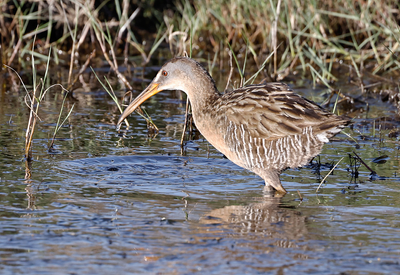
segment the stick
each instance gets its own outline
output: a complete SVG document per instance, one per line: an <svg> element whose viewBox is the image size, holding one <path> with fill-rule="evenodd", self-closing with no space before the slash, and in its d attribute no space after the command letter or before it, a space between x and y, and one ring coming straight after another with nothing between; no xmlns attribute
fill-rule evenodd
<svg viewBox="0 0 400 275"><path fill-rule="evenodd" d="M182 149L183 148L183 144L185 133L187 128L188 120L188 115L190 102L189 104L189 98L187 98L186 104L185 119L183 131L180 144Z"/></svg>
<svg viewBox="0 0 400 275"><path fill-rule="evenodd" d="M319 185L316 191L316 193L318 192L322 184L325 180L333 171L343 159L345 157L342 157L337 163L329 172L323 179Z"/></svg>
<svg viewBox="0 0 400 275"><path fill-rule="evenodd" d="M353 152L360 161L372 174L377 175L377 173L370 168L358 155L354 150Z"/></svg>

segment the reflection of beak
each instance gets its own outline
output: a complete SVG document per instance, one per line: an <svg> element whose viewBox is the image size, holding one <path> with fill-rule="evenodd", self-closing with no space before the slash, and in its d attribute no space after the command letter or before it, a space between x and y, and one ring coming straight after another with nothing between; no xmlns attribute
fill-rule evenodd
<svg viewBox="0 0 400 275"><path fill-rule="evenodd" d="M159 84L155 83L151 83L145 90L132 101L122 114L118 121L117 126L117 130L119 130L121 124L124 119L133 112L134 112L137 107L138 107L145 101L152 96L156 94L162 90L158 89Z"/></svg>

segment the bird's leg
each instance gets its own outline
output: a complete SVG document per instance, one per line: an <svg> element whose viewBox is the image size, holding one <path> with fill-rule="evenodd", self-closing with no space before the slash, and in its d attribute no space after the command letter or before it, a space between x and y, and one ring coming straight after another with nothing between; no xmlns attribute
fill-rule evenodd
<svg viewBox="0 0 400 275"><path fill-rule="evenodd" d="M263 191L263 195L264 197L268 197L269 198L274 197L276 190L270 185L264 185Z"/></svg>
<svg viewBox="0 0 400 275"><path fill-rule="evenodd" d="M254 172L264 179L266 188L272 188L280 193L286 194L287 192L282 185L279 176L279 172L275 170L269 170L259 169L255 169Z"/></svg>
<svg viewBox="0 0 400 275"><path fill-rule="evenodd" d="M283 197L286 193L284 193L280 191L275 190L271 185L265 185L262 192L264 198L279 198Z"/></svg>

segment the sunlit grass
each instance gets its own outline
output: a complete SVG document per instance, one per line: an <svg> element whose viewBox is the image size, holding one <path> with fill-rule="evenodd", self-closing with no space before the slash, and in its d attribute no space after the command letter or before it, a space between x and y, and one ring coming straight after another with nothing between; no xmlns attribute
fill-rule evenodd
<svg viewBox="0 0 400 275"><path fill-rule="evenodd" d="M275 80L279 74L299 69L310 72L314 80L328 87L338 78L332 73L332 63L340 61L345 62L356 70L358 77L362 76L361 70L365 69L364 64L374 62L375 66L371 69L371 73L395 72L400 68L400 64L396 57L400 51L399 42L400 32L397 22L400 13L398 3L393 0L373 0L361 2L342 0L334 2L328 1L314 1L272 0L268 1L242 0L222 1L176 0L172 9L173 15L158 10L150 3L138 1L138 8L128 1L106 1L96 4L92 1L75 0L53 1L53 8L44 1L0 1L0 6L11 5L0 17L2 23L3 51L2 61L10 66L14 61L29 66L24 60L31 54L29 47L32 37L41 34L45 42L37 45L38 51L34 53L37 59L45 60L49 48L69 45L70 55L68 84L72 83L76 54L80 52L83 45L91 51L95 49L100 50L114 71L129 89L129 84L120 73L116 50L123 45L124 63L136 56L141 59L141 65L148 64L163 41L168 43L172 55L182 55L188 47L190 56L200 56L210 52L214 53L213 65L216 58L226 58L228 44L240 64L247 64L246 59L251 57L259 69L270 53L275 52L272 58L264 65L265 73ZM154 17L157 27L151 39L146 38L147 43L143 43L133 28L139 14L146 14ZM114 15L103 22L99 15L106 6L114 8ZM54 40L54 33L56 28L64 30ZM4 25L8 18L12 19L10 25ZM54 59L58 63L57 53L53 51Z"/></svg>
<svg viewBox="0 0 400 275"><path fill-rule="evenodd" d="M187 26L182 18L189 18L197 23L196 36L194 40L197 47L209 47L209 41L213 48L225 52L217 48L229 46L231 50L238 57L240 52L243 60L247 58L246 49L252 49L256 54L252 54L256 64L260 64L274 49L274 43L282 43L275 56L266 64L266 68L270 75L274 76L288 69L300 69L310 72L314 80L330 88L330 82L338 80L332 72L332 63L342 61L354 67L358 77L361 77L360 69L362 64L369 62L376 62L374 73L387 71L399 68L394 59L389 57L398 54L399 49L396 37L400 36L398 21L399 8L396 1L383 1L373 0L365 2L339 1L334 2L322 1L293 1L289 0L277 1L243 1L239 0L227 1L218 0L212 1L192 1L193 5L189 5L187 0L181 0L180 15L170 19L180 30L185 30ZM206 37L213 38L205 43L201 43L200 39ZM241 69L238 73L242 76Z"/></svg>

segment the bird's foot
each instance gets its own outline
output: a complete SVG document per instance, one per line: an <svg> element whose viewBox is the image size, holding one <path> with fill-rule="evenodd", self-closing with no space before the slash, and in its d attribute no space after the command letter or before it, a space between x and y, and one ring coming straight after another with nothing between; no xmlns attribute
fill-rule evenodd
<svg viewBox="0 0 400 275"><path fill-rule="evenodd" d="M263 189L263 196L266 197L282 197L287 193L286 190L276 190L275 188L270 185L265 185Z"/></svg>

